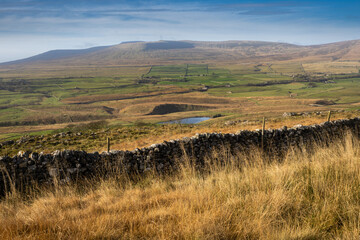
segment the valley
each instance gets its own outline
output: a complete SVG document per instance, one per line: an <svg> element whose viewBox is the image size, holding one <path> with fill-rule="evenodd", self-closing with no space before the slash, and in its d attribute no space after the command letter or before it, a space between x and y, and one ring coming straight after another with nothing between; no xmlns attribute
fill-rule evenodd
<svg viewBox="0 0 360 240"><path fill-rule="evenodd" d="M283 112L325 112L330 110L343 112L339 116L357 116L357 111L360 107L360 62L348 58L355 56L359 43L354 41L307 47L275 43L257 42L178 42L162 41L146 43L129 43L74 53L57 51L43 54L26 60L0 65L0 141L16 139L24 135L45 135L61 131L69 126L85 125L94 122L104 122L112 129L134 126L139 124L151 126L158 123L191 117L206 117L221 116L199 124L221 131L226 131L225 121L258 121L263 117L282 122ZM306 52L307 57L301 56L296 52L300 50ZM100 142L87 150L101 148ZM129 147L143 146L132 141ZM288 59L278 59L282 54L287 54ZM77 147L59 144L54 147ZM169 137L174 133L168 132ZM172 59L171 55L178 56ZM126 65L125 58L129 60ZM46 149L37 147L42 151Z"/></svg>

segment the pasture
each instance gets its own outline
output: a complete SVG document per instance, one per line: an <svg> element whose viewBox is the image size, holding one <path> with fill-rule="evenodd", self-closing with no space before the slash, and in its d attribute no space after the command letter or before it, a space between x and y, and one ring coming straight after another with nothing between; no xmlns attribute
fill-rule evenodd
<svg viewBox="0 0 360 240"><path fill-rule="evenodd" d="M223 115L222 119L257 119L263 116L272 117L280 117L283 112L294 112L338 110L355 110L360 108L360 76L356 75L360 64L353 62L302 63L288 62L275 62L277 63L247 64L195 64L191 63L174 65L138 66L118 66L98 67L92 66L60 68L45 67L1 70L0 75L0 139L4 140L16 137L25 132L47 131L65 127L70 124L86 123L91 121L106 120L111 124L119 123L132 126L137 120L150 124L187 117ZM188 105L183 110L161 115L148 115L160 104L181 104ZM335 104L330 106L318 106L312 105L319 100L330 100ZM330 81L316 81L322 78ZM202 105L201 109L193 105ZM195 108L200 110L186 111Z"/></svg>

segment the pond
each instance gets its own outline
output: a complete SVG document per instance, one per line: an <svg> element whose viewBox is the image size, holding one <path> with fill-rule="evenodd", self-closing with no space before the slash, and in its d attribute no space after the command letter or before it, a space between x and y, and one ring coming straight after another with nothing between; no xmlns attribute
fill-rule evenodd
<svg viewBox="0 0 360 240"><path fill-rule="evenodd" d="M182 124L194 124L199 123L206 120L211 119L210 117L194 117L190 118L187 118L175 120L165 122L161 122L158 124L177 124L175 123Z"/></svg>

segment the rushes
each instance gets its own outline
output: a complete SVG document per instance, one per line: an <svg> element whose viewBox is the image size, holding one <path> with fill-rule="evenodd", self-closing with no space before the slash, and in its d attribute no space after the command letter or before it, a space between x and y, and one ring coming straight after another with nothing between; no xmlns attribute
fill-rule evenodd
<svg viewBox="0 0 360 240"><path fill-rule="evenodd" d="M160 177L152 175L134 180L124 177L112 177L98 181L91 181L79 183L69 186L59 186L57 191L44 190L26 201L19 198L14 199L6 198L0 205L0 235L2 239L189 239L356 239L360 233L360 145L358 140L349 135L341 141L336 142L329 148L318 147L314 153L290 151L283 162L264 161L261 152L253 151L251 155L232 154L225 148L221 151L212 154L205 164L205 171L199 171L193 167L190 155L178 175Z"/></svg>

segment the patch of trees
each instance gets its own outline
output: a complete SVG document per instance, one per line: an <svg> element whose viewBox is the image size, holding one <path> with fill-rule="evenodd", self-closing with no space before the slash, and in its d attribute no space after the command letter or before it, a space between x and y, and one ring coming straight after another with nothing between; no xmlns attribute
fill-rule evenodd
<svg viewBox="0 0 360 240"><path fill-rule="evenodd" d="M248 86L267 86L271 85L286 84L292 83L295 81L291 80L282 80L284 81L272 80L274 81L269 81L258 83L250 83L245 85Z"/></svg>

